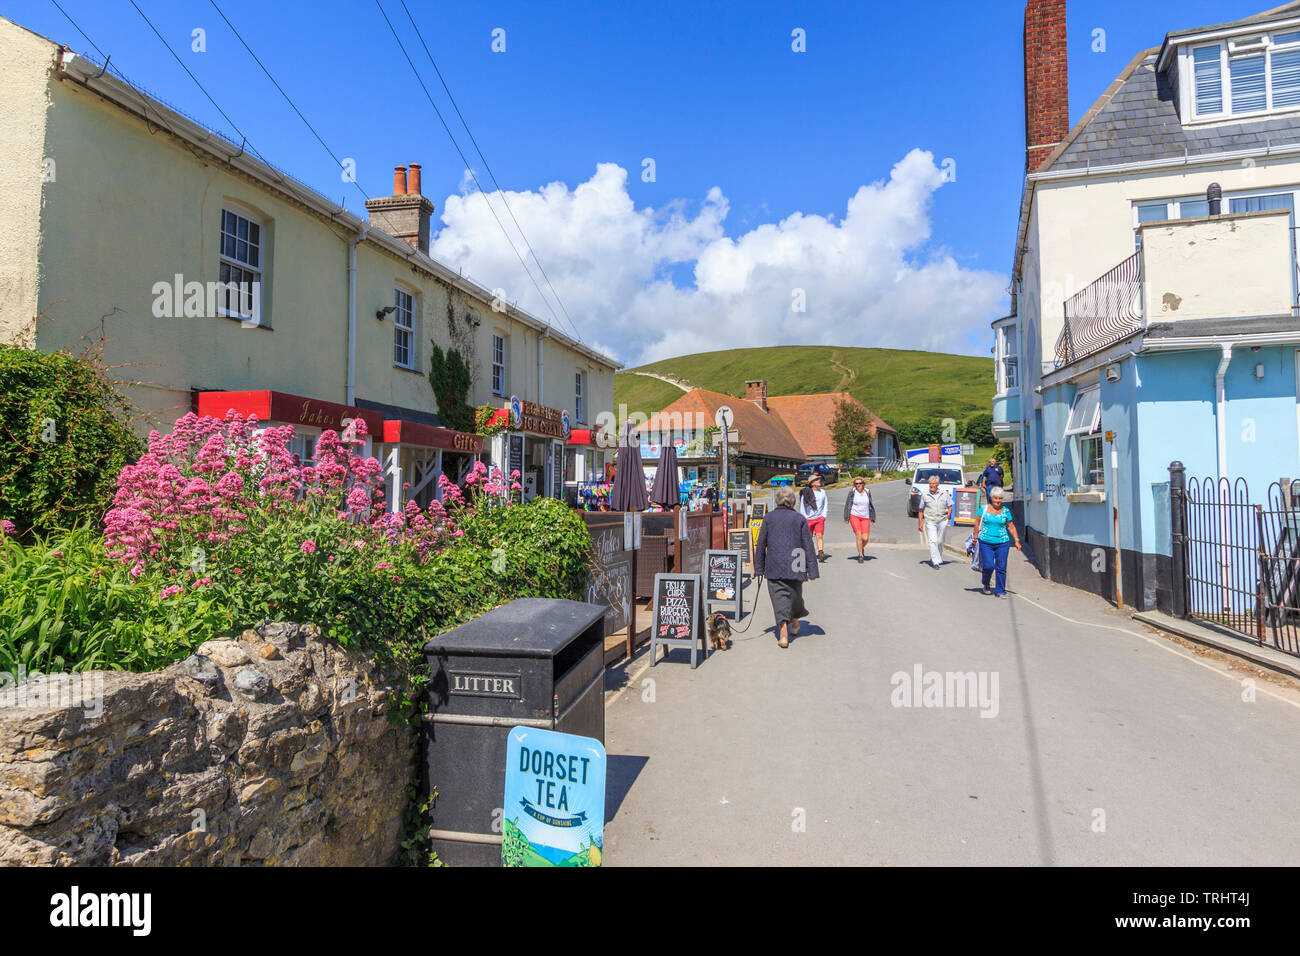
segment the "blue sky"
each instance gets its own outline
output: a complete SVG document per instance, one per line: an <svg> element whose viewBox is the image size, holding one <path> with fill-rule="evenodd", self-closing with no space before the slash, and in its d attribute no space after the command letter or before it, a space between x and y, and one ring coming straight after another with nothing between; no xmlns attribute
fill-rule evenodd
<svg viewBox="0 0 1300 956"><path fill-rule="evenodd" d="M1001 314L1023 172L1022 2L834 3L511 3L435 4L406 0L453 94L583 338L632 361L709 347L813 341L988 352L988 322ZM465 170L372 0L283 3L217 1L337 155L356 159L359 183L372 196L390 192L393 164L418 161L438 216L456 209ZM362 199L244 51L207 0L136 0L259 152L316 189L360 212ZM1166 31L1228 20L1266 9L1268 0L1150 0L1144 2L1070 2L1071 116L1077 119L1139 49L1159 44ZM164 101L218 129L230 129L126 0L59 0L122 73ZM460 215L434 249L489 287L500 286L541 317L551 318L481 202L477 213L461 196ZM453 113L398 0L381 0L487 191L494 189ZM49 0L0 0L2 15L80 51L90 48ZM869 183L890 183L898 187L863 194L857 226L841 229L849 200ZM937 186L928 169L946 160L956 178ZM804 289L807 312L791 315L791 289ZM932 287L943 293L904 295L885 286ZM794 28L805 30L807 53L790 50ZM206 53L191 52L195 28L206 30ZM490 49L495 28L505 29L505 53ZM855 247L853 235L880 222L879 232ZM654 323L682 328L672 336L645 332ZM642 161L655 161L655 182L642 182ZM875 278L847 282L873 264L882 263ZM1105 30L1105 52L1093 52L1095 29ZM597 211L579 201L586 182ZM544 199L543 185L566 184Z"/></svg>

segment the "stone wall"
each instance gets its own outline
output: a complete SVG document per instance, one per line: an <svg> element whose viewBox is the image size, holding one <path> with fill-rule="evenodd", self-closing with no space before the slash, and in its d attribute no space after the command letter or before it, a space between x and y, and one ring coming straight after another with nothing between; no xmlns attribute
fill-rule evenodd
<svg viewBox="0 0 1300 956"><path fill-rule="evenodd" d="M322 641L314 625L267 624L236 639L207 642L189 659L159 672L140 674L113 672L39 678L0 692L0 864L187 865L385 865L395 857L418 752L418 736L388 719L387 685L368 657Z"/></svg>

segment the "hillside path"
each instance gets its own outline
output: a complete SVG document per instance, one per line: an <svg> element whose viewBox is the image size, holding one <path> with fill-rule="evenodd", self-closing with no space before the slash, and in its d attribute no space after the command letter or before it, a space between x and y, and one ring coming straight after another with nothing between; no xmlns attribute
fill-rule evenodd
<svg viewBox="0 0 1300 956"><path fill-rule="evenodd" d="M690 392L693 387L670 377L656 373L628 370L626 374L638 375L657 379L674 386L680 389L684 392Z"/></svg>

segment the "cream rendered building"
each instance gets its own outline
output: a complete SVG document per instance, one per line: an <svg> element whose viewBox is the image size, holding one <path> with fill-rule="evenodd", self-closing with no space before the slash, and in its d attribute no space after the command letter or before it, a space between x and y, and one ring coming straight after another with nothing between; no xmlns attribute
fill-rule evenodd
<svg viewBox="0 0 1300 956"><path fill-rule="evenodd" d="M504 446L442 428L428 376L430 342L462 352L475 372L469 403L507 407L512 396L567 415L575 433L613 406L614 361L509 304L427 254L433 204L420 194L419 166L397 167L394 196L368 201L369 220L357 217L226 139L184 117L66 48L0 18L0 306L0 340L48 351L102 350L102 361L142 417L142 429L165 429L190 409L222 415L226 405L295 425L302 453L309 456L314 436L352 416L366 419L375 449L393 468L394 504L402 484L427 501L441 469L457 476L476 458ZM605 450L549 437L536 482L540 493L556 490L557 467L570 479L602 469Z"/></svg>

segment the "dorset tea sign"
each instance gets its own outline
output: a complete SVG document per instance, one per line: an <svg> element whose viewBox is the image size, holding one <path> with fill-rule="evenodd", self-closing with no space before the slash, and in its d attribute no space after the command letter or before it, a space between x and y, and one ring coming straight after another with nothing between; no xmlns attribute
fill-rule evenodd
<svg viewBox="0 0 1300 956"><path fill-rule="evenodd" d="M606 751L597 739L531 727L516 726L510 730L507 745L502 830L502 866L571 867L600 866L602 859L606 771Z"/></svg>
<svg viewBox="0 0 1300 956"><path fill-rule="evenodd" d="M698 666L702 640L701 619L701 575L657 573L655 577L652 601L651 666L658 663L658 648L690 648L692 669Z"/></svg>

